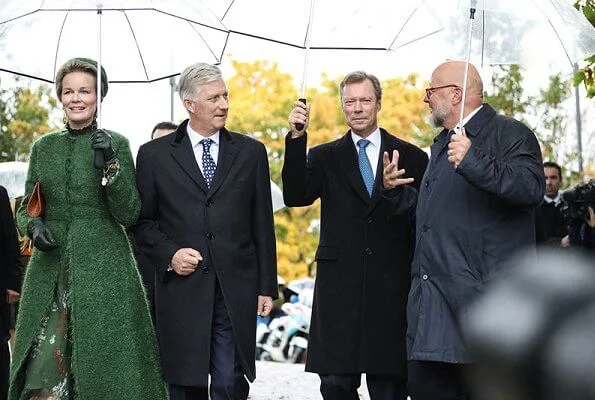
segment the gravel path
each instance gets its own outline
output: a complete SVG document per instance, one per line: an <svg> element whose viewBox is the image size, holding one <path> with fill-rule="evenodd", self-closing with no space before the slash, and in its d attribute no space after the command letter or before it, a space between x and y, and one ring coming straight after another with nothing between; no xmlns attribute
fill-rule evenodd
<svg viewBox="0 0 595 400"><path fill-rule="evenodd" d="M262 361L256 361L256 371L257 377L255 381L251 386L249 400L322 400L319 390L320 380L317 374L304 372L304 364L290 364ZM358 392L361 400L369 400L365 380L365 376L362 376L362 384Z"/></svg>

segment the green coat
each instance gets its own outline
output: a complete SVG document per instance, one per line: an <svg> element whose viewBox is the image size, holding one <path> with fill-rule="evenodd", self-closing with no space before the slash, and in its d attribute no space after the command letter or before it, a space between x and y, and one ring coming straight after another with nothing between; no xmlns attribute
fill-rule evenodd
<svg viewBox="0 0 595 400"><path fill-rule="evenodd" d="M71 372L75 383L74 390L76 400L95 399L131 400L166 399L165 386L160 375L155 338L142 286L125 229L136 222L140 208L133 163L127 139L112 131L113 146L121 166L120 171L106 187L101 186L102 171L94 168L90 133L72 136L66 130L43 136L33 145L25 191L24 206L18 210L17 219L19 229L24 233L30 219L26 213L26 203L36 181L40 182L46 202L45 220L59 247L49 252L33 251L24 281L16 330L16 344L14 352L9 399L17 400L22 390L27 357L43 318L48 312L56 284L58 263L67 266L70 295L70 328L72 340Z"/></svg>

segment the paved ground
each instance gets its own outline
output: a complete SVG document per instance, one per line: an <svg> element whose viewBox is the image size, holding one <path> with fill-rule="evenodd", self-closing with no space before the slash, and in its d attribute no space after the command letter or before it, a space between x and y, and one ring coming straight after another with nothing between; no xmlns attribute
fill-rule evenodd
<svg viewBox="0 0 595 400"><path fill-rule="evenodd" d="M319 390L320 380L316 374L304 372L304 364L287 364L274 362L256 361L256 371L257 377L251 387L249 400L322 400ZM359 391L361 400L369 400L364 375Z"/></svg>

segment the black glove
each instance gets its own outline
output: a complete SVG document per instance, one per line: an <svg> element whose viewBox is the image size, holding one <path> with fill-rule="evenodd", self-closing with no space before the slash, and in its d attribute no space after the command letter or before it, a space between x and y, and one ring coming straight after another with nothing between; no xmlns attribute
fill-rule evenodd
<svg viewBox="0 0 595 400"><path fill-rule="evenodd" d="M27 233L33 244L38 250L46 252L54 249L58 247L50 231L46 227L43 218L39 217L35 217L29 222L27 226Z"/></svg>
<svg viewBox="0 0 595 400"><path fill-rule="evenodd" d="M112 146L112 138L110 134L106 131L102 129L98 129L92 134L91 139L92 143L91 144L93 149L97 150L101 150L103 153L105 162L108 163L112 161L115 157L115 153Z"/></svg>

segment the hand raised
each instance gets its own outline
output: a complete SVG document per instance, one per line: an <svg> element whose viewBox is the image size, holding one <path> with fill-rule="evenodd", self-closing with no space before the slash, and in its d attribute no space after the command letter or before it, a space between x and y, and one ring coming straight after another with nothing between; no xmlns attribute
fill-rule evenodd
<svg viewBox="0 0 595 400"><path fill-rule="evenodd" d="M414 182L414 178L400 178L406 173L405 169L398 169L399 152L397 150L393 150L392 160L389 160L389 156L388 152L383 152L383 187L385 190L392 189L398 186Z"/></svg>
<svg viewBox="0 0 595 400"><path fill-rule="evenodd" d="M112 138L110 134L106 131L102 129L96 129L91 138L91 144L92 148L96 150L100 150L103 152L105 161L108 162L114 158L115 153L112 146Z"/></svg>
<svg viewBox="0 0 595 400"><path fill-rule="evenodd" d="M311 104L305 104L300 101L296 101L292 110L288 118L288 120L292 134L292 138L296 138L303 135L307 129L309 122L309 115ZM297 123L303 124L304 128L298 131L296 127Z"/></svg>
<svg viewBox="0 0 595 400"><path fill-rule="evenodd" d="M452 134L450 142L448 145L448 149L447 153L448 157L448 161L453 164L456 169L460 164L471 146L472 143L468 137L467 137L465 128L463 128L461 134Z"/></svg>

